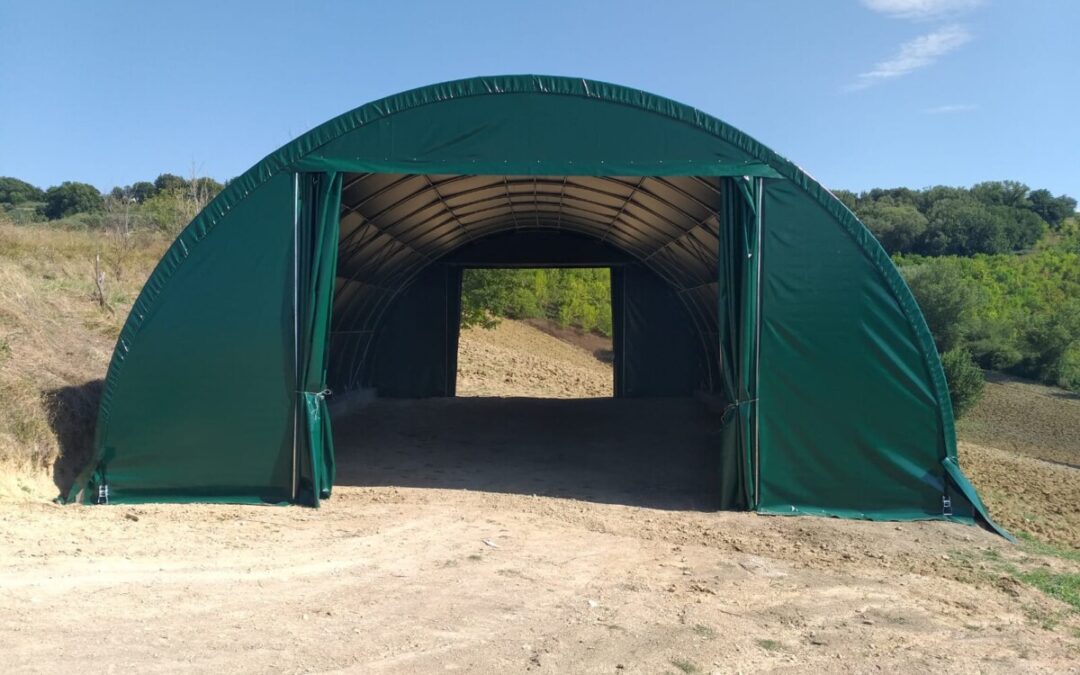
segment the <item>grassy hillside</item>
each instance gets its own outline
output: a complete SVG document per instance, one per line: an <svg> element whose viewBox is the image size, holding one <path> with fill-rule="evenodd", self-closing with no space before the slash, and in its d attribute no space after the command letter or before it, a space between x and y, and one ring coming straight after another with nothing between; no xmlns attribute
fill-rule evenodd
<svg viewBox="0 0 1080 675"><path fill-rule="evenodd" d="M18 226L0 219L0 401L0 461L9 480L0 489L12 490L11 474L34 474L51 469L63 450L69 461L59 463L57 471L71 471L71 466L88 448L100 387L116 336L139 289L168 243L162 235L144 232L121 238L102 232L75 231L41 226ZM99 297L95 266L103 276L104 298Z"/></svg>

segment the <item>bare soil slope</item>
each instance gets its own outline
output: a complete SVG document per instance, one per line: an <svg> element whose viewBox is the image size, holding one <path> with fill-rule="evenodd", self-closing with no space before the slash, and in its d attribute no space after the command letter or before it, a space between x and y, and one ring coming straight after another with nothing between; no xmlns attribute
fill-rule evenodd
<svg viewBox="0 0 1080 675"><path fill-rule="evenodd" d="M958 424L961 437L972 442L1048 461L1080 468L1080 392L1072 392L997 373L988 372L984 396L977 406Z"/></svg>
<svg viewBox="0 0 1080 675"><path fill-rule="evenodd" d="M474 328L463 330L460 337L457 396L525 396L547 398L573 398L611 396L613 391L613 376L611 366L577 345L558 339L528 324L504 319L494 329Z"/></svg>

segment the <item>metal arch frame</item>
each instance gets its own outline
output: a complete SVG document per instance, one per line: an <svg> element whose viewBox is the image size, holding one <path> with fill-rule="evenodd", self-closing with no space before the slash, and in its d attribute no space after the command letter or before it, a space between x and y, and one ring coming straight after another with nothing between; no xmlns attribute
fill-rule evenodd
<svg viewBox="0 0 1080 675"><path fill-rule="evenodd" d="M342 207L342 216L363 219L343 237L343 241L359 243L343 256L343 262L357 260L379 237L365 238L360 231L372 229L395 244L392 259L403 253L413 254L415 259L401 262L392 284L382 284L369 278L370 265L352 269L348 284L385 287L378 297L367 299L366 319L351 310L347 329L336 333L363 333L372 337L354 348L347 367L349 385L354 387L368 358L380 322L395 299L433 259L470 242L507 229L539 230L566 229L607 242L644 263L676 290L699 337L709 368L708 386L712 387L712 367L719 367L709 341L709 325L687 292L716 282L712 280L703 283L697 272L678 275L679 263L666 254L678 250L705 269L711 266L703 259L702 242L693 236L699 228L716 237L707 224L718 217L722 207L699 192L709 192L721 199L721 189L706 178L690 177L692 185L681 185L669 176L642 176L635 180L610 176L582 176L600 184L567 184L567 176L490 176L490 183L445 193L439 188L484 176L453 174L435 182L427 175L363 173L344 183L342 193L375 176L390 176L390 180ZM553 225L522 225L516 205L526 205L530 196L563 197L552 214ZM563 209L566 198L609 212L582 211L594 217L570 216ZM404 208L400 219L421 218L402 229L381 221L387 213ZM365 212L372 199L402 186L406 194L389 196L390 202ZM509 206L510 210L464 224L461 219ZM705 214L695 213L670 199L671 192L689 201ZM512 184L533 188L519 202L509 190ZM642 188L649 179L669 192L668 196ZM599 197L597 201L565 194L566 187ZM441 235L436 221L457 223ZM639 192L646 193L653 204L640 203L635 197ZM434 199L409 204L427 194L434 194ZM485 191L498 191L491 196L472 197ZM539 182L552 189L537 192ZM626 210L631 206L643 213L634 215ZM375 265L376 275L383 270L383 262ZM437 213L425 213L434 206ZM462 215L460 209L473 209ZM665 227L648 222L656 220Z"/></svg>

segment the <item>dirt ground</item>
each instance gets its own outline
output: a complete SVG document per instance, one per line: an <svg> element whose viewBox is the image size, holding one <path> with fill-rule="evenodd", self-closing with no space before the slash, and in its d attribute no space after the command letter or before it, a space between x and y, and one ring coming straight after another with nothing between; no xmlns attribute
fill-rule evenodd
<svg viewBox="0 0 1080 675"><path fill-rule="evenodd" d="M522 322L504 320L494 329L473 328L462 330L460 338L457 396L527 396L549 398L569 398L611 396L613 391L613 376L611 366L577 345L561 340Z"/></svg>
<svg viewBox="0 0 1080 675"><path fill-rule="evenodd" d="M1040 460L1006 451L983 447L961 441L958 450L961 466L979 490L981 497L998 523L1014 532L1026 532L1048 542L1080 549L1080 469L1071 466Z"/></svg>
<svg viewBox="0 0 1080 675"><path fill-rule="evenodd" d="M73 666L110 672L525 672L825 672L945 670L951 672L1077 672L1075 626L1041 627L1039 617L1062 611L1038 593L991 574L973 582L984 556L1019 556L1019 552L981 530L941 524L890 525L811 519L678 512L461 490L345 487L319 511L233 506L156 506L72 509L41 505L0 510L0 649L8 672L57 672Z"/></svg>
<svg viewBox="0 0 1080 675"><path fill-rule="evenodd" d="M960 436L974 443L1036 458L1080 468L1080 393L1067 391L996 373L987 373L987 382L982 400L957 426Z"/></svg>
<svg viewBox="0 0 1080 675"><path fill-rule="evenodd" d="M707 453L715 423L695 401L532 400L500 401L476 396L423 402L378 401L335 423L340 475L333 496L318 509L217 505L57 506L38 499L0 503L0 658L7 672L55 672L72 668L128 672L611 673L780 672L1080 672L1080 620L1068 605L1019 580L1026 574L1079 574L1080 560L1027 544L1013 545L979 528L945 523L881 523L710 512ZM491 332L491 350L462 348L463 373L527 363L520 353L557 361L555 347L538 338L517 349ZM977 463L1004 473L1039 470L1046 463L965 444L962 459L982 488L1008 478L974 470ZM1064 473L1055 500L1074 494L1076 473ZM655 429L656 414L679 420L675 435ZM555 369L564 374L594 365L576 359ZM1008 458L1037 463L1032 467L1001 463Z"/></svg>
<svg viewBox="0 0 1080 675"><path fill-rule="evenodd" d="M1031 534L1047 542L1080 549L1080 395L990 372L983 401L958 426L960 463L975 483L995 519L1007 529ZM610 340L543 321L503 321L495 330L471 329L462 333L459 369L459 396L543 396L550 397L605 396L611 393Z"/></svg>

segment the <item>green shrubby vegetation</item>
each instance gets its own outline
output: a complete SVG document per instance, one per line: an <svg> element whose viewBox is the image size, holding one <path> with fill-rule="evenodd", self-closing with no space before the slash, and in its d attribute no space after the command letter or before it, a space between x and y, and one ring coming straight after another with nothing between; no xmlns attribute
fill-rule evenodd
<svg viewBox="0 0 1080 675"><path fill-rule="evenodd" d="M985 386L985 380L981 370L974 361L970 352L961 346L941 354L941 359L948 386L954 414L957 418L961 417L973 407L981 397Z"/></svg>
<svg viewBox="0 0 1080 675"><path fill-rule="evenodd" d="M45 197L44 191L39 188L19 179L10 177L0 177L0 204L11 205L19 205L28 202L43 202Z"/></svg>
<svg viewBox="0 0 1080 675"><path fill-rule="evenodd" d="M464 273L462 299L462 326L494 327L500 317L516 319L543 318L553 320L564 326L570 326L611 336L610 273L607 268L564 269L468 269Z"/></svg>
<svg viewBox="0 0 1080 675"><path fill-rule="evenodd" d="M172 234L178 233L224 186L205 176L187 179L171 174L161 174L153 182L143 181L126 186L115 187L106 195L90 184L69 181L43 190L16 178L0 177L0 212L16 224L46 222L61 227L80 229L120 229L127 232L136 229L150 229Z"/></svg>
<svg viewBox="0 0 1080 675"><path fill-rule="evenodd" d="M50 187L45 193L44 203L41 209L42 214L50 220L56 220L69 216L86 213L94 213L102 211L104 207L104 199L97 189L91 185L85 183L65 181L59 186Z"/></svg>
<svg viewBox="0 0 1080 675"><path fill-rule="evenodd" d="M1080 248L1075 235L1068 232L1023 255L1007 254L945 257L899 256L895 258L918 301L941 353L963 348L982 368L1002 371L1075 390L1080 389ZM1075 230L1078 226L1074 218L1061 226L1066 230Z"/></svg>

